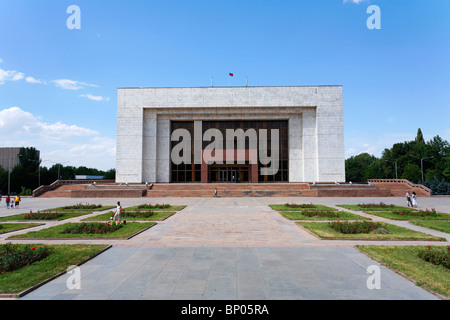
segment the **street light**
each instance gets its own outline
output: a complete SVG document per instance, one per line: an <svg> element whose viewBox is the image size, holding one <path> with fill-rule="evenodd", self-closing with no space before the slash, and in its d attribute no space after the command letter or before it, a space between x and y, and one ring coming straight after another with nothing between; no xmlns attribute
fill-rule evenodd
<svg viewBox="0 0 450 320"><path fill-rule="evenodd" d="M55 163L53 164L58 164L58 175L57 180L61 179L60 178L60 170L61 164L69 163L71 161L61 162L56 162L48 160L50 162Z"/></svg>
<svg viewBox="0 0 450 320"><path fill-rule="evenodd" d="M36 160L28 159L28 161L37 162L38 162L38 187L40 187L41 186L40 181L40 166L41 160Z"/></svg>
<svg viewBox="0 0 450 320"><path fill-rule="evenodd" d="M427 159L434 158L433 156L430 157L420 158L413 155L409 155L412 157L417 158L415 159L420 159L421 163L421 172L422 180L422 184L424 183L423 168L423 160Z"/></svg>
<svg viewBox="0 0 450 320"><path fill-rule="evenodd" d="M391 162L395 163L395 169L396 179L398 179L397 170L397 161L387 160L384 161Z"/></svg>

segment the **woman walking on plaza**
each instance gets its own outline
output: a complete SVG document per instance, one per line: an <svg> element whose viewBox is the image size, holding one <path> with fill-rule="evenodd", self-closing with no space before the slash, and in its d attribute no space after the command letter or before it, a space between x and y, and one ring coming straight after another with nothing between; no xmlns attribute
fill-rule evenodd
<svg viewBox="0 0 450 320"><path fill-rule="evenodd" d="M116 212L115 212L113 220L115 221L113 222L117 222L116 219L117 217L119 222L121 221L121 213L122 207L120 203L121 202L117 202Z"/></svg>

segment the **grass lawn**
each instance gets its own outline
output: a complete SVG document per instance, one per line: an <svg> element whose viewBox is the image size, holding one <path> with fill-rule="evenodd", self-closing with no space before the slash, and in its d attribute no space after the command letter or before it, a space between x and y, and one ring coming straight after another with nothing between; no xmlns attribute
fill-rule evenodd
<svg viewBox="0 0 450 320"><path fill-rule="evenodd" d="M435 216L424 216L405 214L400 214L392 212L395 210L401 210L404 212L411 213L420 212L417 209L399 206L392 206L388 205L386 206L382 206L374 205L374 207L367 208L360 205L338 205L336 206L351 210L358 211L362 211L365 213L393 220L450 220L450 214L442 213L437 212Z"/></svg>
<svg viewBox="0 0 450 320"><path fill-rule="evenodd" d="M157 223L151 222L147 222L141 223L135 222L131 222L126 224L121 228L113 232L106 234L66 234L62 233L64 229L68 226L74 225L74 223L67 223L41 230L13 236L7 239L101 239L127 239L144 230L156 224Z"/></svg>
<svg viewBox="0 0 450 320"><path fill-rule="evenodd" d="M168 207L166 208L160 208L158 207L145 209L141 208L137 208L140 206L134 206L123 208L128 211L135 210L144 210L163 211L179 211L185 208L187 206L183 205L168 205ZM156 203L154 206L158 206Z"/></svg>
<svg viewBox="0 0 450 320"><path fill-rule="evenodd" d="M436 216L419 216L400 214L401 215L391 212L393 211L364 211L365 213L393 220L450 220L450 214L442 213L436 213Z"/></svg>
<svg viewBox="0 0 450 320"><path fill-rule="evenodd" d="M125 212L137 211L135 210L145 212L152 211L155 213L149 217L142 217L122 216L122 220L131 221L161 221L166 219L179 211L180 211L186 207L185 205L163 205L168 207L164 208L158 207L161 205L155 204L156 208L140 209L139 206L133 206L124 208ZM108 221L114 216L115 212L109 210L109 212L84 219L82 221Z"/></svg>
<svg viewBox="0 0 450 320"><path fill-rule="evenodd" d="M377 240L422 240L445 241L445 238L440 238L427 234L385 223L381 223L383 228L384 228L390 232L387 234L374 234L370 233L348 234L338 232L331 228L327 222L297 222L297 224L305 228L323 239L338 239Z"/></svg>
<svg viewBox="0 0 450 320"><path fill-rule="evenodd" d="M66 210L61 216L54 219L49 219L43 220L45 219L40 219L39 221L56 221L68 219L92 213L93 212L81 212L71 211L67 212ZM16 214L18 215L9 216L0 218L0 221L38 221L36 220L25 219L25 214ZM55 212L57 211L52 211Z"/></svg>
<svg viewBox="0 0 450 320"><path fill-rule="evenodd" d="M415 280L417 285L438 293L450 298L450 271L442 266L437 266L423 260L418 257L419 250L426 247L420 246L363 246L357 245L356 247L362 251L365 252L375 259L381 262L390 268L398 271ZM446 251L448 247L439 247Z"/></svg>
<svg viewBox="0 0 450 320"><path fill-rule="evenodd" d="M286 218L292 220L361 220L368 219L368 218L353 214L343 211L333 211L338 215L336 216L318 216L320 215L313 216L309 216L302 214L302 211L279 211L280 214Z"/></svg>
<svg viewBox="0 0 450 320"><path fill-rule="evenodd" d="M383 211L402 210L409 210L413 211L416 209L400 206L390 206L392 205L380 206L375 204L374 207L364 207L360 205L336 205L336 206L351 210L358 211L366 211L364 212L371 211Z"/></svg>
<svg viewBox="0 0 450 320"><path fill-rule="evenodd" d="M177 212L167 211L163 211L161 212L159 211L154 213L152 216L148 217L138 217L122 216L122 220L131 221L161 221L167 218L176 213ZM111 211L109 212L84 219L81 221L109 221L111 217L113 217L115 213Z"/></svg>
<svg viewBox="0 0 450 320"><path fill-rule="evenodd" d="M277 211L300 211L305 209L327 210L337 211L337 209L323 205L313 204L305 204L307 205L311 205L311 208L292 207L285 204L275 204L273 205L269 205L270 208Z"/></svg>
<svg viewBox="0 0 450 320"><path fill-rule="evenodd" d="M54 248L54 252L44 259L20 269L0 275L0 294L17 294L65 271L70 265L77 265L94 256L109 246L104 245L50 245L49 247ZM38 247L43 245L36 244L31 246Z"/></svg>
<svg viewBox="0 0 450 320"><path fill-rule="evenodd" d="M330 207L323 205L307 204L308 208L296 207L292 207L283 203L282 205L269 205L270 208L279 212L283 216L288 219L293 220L352 220L369 219L364 217L357 215L344 211L340 211L335 208ZM327 215L326 212L331 212L337 215ZM315 216L314 212L318 212Z"/></svg>
<svg viewBox="0 0 450 320"><path fill-rule="evenodd" d="M108 210L116 207L114 206L102 206L98 208L89 208L91 209L83 208L69 208L69 206L67 207L60 207L42 210L39 211L44 212L81 212L88 213L96 211L99 211Z"/></svg>
<svg viewBox="0 0 450 320"><path fill-rule="evenodd" d="M410 223L420 226L436 230L441 231L446 233L450 233L450 221L411 221Z"/></svg>
<svg viewBox="0 0 450 320"><path fill-rule="evenodd" d="M10 232L19 230L33 227L41 225L42 224L34 223L3 223L5 224L0 224L1 228L0 229L0 234Z"/></svg>

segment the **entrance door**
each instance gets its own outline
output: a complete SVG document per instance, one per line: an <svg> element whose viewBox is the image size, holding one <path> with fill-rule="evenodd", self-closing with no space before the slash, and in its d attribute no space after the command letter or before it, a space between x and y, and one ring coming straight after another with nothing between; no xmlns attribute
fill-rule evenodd
<svg viewBox="0 0 450 320"><path fill-rule="evenodd" d="M228 172L227 168L220 168L219 171L219 182L228 182Z"/></svg>
<svg viewBox="0 0 450 320"><path fill-rule="evenodd" d="M238 182L239 178L239 170L231 170L231 182L235 183Z"/></svg>

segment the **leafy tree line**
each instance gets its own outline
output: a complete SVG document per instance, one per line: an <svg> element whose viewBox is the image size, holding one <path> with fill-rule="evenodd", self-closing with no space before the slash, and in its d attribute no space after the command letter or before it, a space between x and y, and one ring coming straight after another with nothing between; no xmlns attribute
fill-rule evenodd
<svg viewBox="0 0 450 320"><path fill-rule="evenodd" d="M75 179L75 175L89 175L104 176L104 179L115 179L115 169L104 171L93 168L88 168L84 166L77 167L71 166L65 166L61 164L54 164L50 167L40 166L41 162L39 158L39 154L35 148L21 148L18 155L19 163L10 171L10 194L16 194L28 195L40 185L49 185L58 179L58 172L60 180L71 180ZM0 166L0 192L3 196L8 190L8 171Z"/></svg>
<svg viewBox="0 0 450 320"><path fill-rule="evenodd" d="M438 135L427 141L424 140L421 129L419 128L415 139L411 141L407 141L400 143L396 143L389 149L385 148L380 159L365 152L349 158L345 160L346 176L346 180L354 182L365 182L369 179L406 179L414 183L422 184L430 188L434 194L450 194L450 146L449 142L443 139Z"/></svg>

